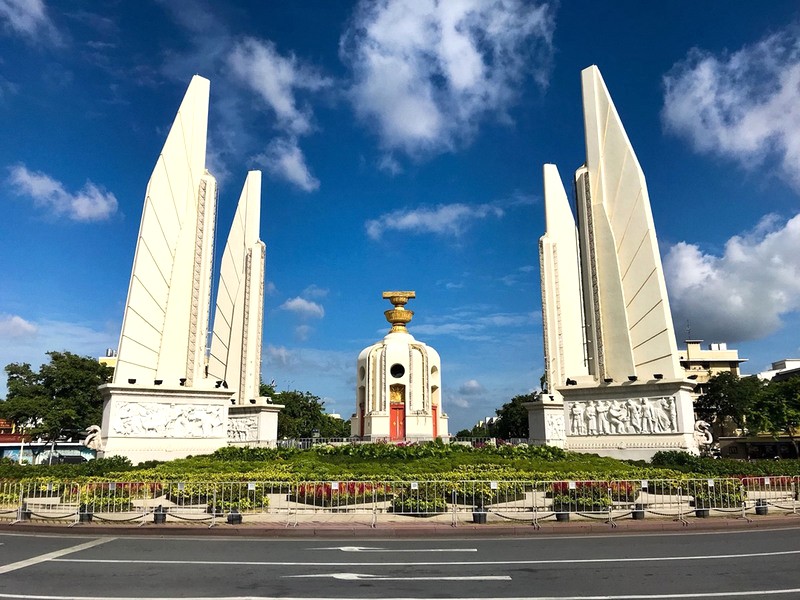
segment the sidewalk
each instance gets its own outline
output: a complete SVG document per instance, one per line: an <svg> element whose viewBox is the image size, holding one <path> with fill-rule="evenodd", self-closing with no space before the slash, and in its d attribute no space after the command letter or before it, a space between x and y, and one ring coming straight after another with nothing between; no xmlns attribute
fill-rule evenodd
<svg viewBox="0 0 800 600"><path fill-rule="evenodd" d="M740 518L721 517L699 518L691 516L684 521L652 517L641 520L625 519L612 522L579 520L560 522L551 519L540 521L538 529L529 521L512 522L493 520L486 524L475 524L460 520L455 527L447 514L426 518L402 516L384 517L373 526L363 515L337 515L324 519L314 516L298 519L297 524L248 520L245 513L242 524L230 525L221 517L211 528L208 522L189 522L169 521L159 525L149 522L140 525L107 523L78 523L73 526L57 523L29 521L0 525L0 533L40 533L100 536L219 536L273 538L300 538L373 539L447 537L451 538L476 537L528 537L554 535L629 534L640 534L784 528L800 528L800 515L788 514L752 517L750 521Z"/></svg>

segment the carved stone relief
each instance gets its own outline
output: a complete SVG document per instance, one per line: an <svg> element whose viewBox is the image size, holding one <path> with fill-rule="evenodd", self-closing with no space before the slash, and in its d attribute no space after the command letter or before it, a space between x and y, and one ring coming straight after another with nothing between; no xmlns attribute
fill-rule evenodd
<svg viewBox="0 0 800 600"><path fill-rule="evenodd" d="M558 414L547 414L545 418L545 428L546 434L549 440L561 440L565 439L564 422L562 415Z"/></svg>
<svg viewBox="0 0 800 600"><path fill-rule="evenodd" d="M254 415L239 417L230 417L228 423L228 437L229 441L256 441L258 438L258 418Z"/></svg>
<svg viewBox="0 0 800 600"><path fill-rule="evenodd" d="M584 402L575 401L566 403L569 427L569 435L576 436L651 434L674 433L678 432L676 400L674 397L656 397L654 398L632 398L625 400L595 400Z"/></svg>
<svg viewBox="0 0 800 600"><path fill-rule="evenodd" d="M223 436L225 417L225 407L217 406L128 402L120 405L111 425L113 434L125 436L181 438L214 438Z"/></svg>

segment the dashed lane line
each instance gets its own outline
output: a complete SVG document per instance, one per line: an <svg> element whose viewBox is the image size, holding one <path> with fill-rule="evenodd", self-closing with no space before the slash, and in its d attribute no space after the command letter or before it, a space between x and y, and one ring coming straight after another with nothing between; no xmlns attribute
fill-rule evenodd
<svg viewBox="0 0 800 600"><path fill-rule="evenodd" d="M116 539L116 538L105 537L96 539L81 544L37 556L10 564L0 566L0 574L11 572L44 562L56 559L60 557L94 547Z"/></svg>

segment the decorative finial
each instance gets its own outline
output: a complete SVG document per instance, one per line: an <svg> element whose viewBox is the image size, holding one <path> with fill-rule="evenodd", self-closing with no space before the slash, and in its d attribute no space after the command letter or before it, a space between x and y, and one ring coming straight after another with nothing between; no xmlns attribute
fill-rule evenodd
<svg viewBox="0 0 800 600"><path fill-rule="evenodd" d="M396 307L384 312L386 320L392 325L390 333L399 332L407 333L406 324L411 321L414 312L403 308L409 299L417 297L414 291L385 291L382 295L383 299L387 299Z"/></svg>

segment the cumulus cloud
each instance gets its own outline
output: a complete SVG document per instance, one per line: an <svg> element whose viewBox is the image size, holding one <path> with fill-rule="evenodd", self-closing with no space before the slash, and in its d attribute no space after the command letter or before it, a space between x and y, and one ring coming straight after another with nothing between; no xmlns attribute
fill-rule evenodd
<svg viewBox="0 0 800 600"><path fill-rule="evenodd" d="M267 169L269 173L276 177L281 178L295 185L304 191L309 192L319 189L320 181L312 175L306 163L304 155L295 138L279 138L269 143L265 151L254 158L255 162Z"/></svg>
<svg viewBox="0 0 800 600"><path fill-rule="evenodd" d="M474 222L492 216L500 218L504 215L503 210L499 207L487 204L472 206L458 203L430 207L422 207L415 209L397 210L383 215L376 219L367 221L365 225L368 236L373 239L380 239L385 231L400 231L408 233L421 234L433 233L444 235L459 235Z"/></svg>
<svg viewBox="0 0 800 600"><path fill-rule="evenodd" d="M295 297L284 302L280 307L281 309L293 312L303 317L310 318L323 318L325 313L323 306L312 301L310 301L300 297Z"/></svg>
<svg viewBox="0 0 800 600"><path fill-rule="evenodd" d="M696 245L683 242L674 245L669 251L664 262L674 323L679 331L688 322L694 337L711 341L740 342L762 338L778 330L782 325L782 316L800 309L800 214L785 222L771 215L764 218L753 231L729 239L721 256L705 253Z"/></svg>
<svg viewBox="0 0 800 600"><path fill-rule="evenodd" d="M118 204L114 194L109 192L89 181L77 193L71 193L66 190L62 183L41 172L30 171L23 165L17 165L10 168L9 183L18 195L30 197L36 206L49 212L54 217L65 216L73 221L86 222L107 220L116 213Z"/></svg>
<svg viewBox="0 0 800 600"><path fill-rule="evenodd" d="M506 111L515 99L522 80L530 74L543 88L547 83L552 55L553 11L549 5L519 0L465 0L458 2L439 0L362 0L349 27L340 40L340 57L352 69L353 79L350 96L358 116L367 123L374 123L382 145L386 151L399 150L411 156L452 149L457 143L469 140L481 121L489 116L507 119Z"/></svg>
<svg viewBox="0 0 800 600"><path fill-rule="evenodd" d="M38 43L43 42L60 43L60 35L48 15L43 0L0 0L0 20L4 21L7 28L31 41Z"/></svg>
<svg viewBox="0 0 800 600"><path fill-rule="evenodd" d="M228 57L228 63L234 76L258 96L274 118L274 127L281 133L281 137L273 141L257 160L275 176L280 177L306 191L315 191L319 186L319 181L311 175L304 156L298 144L298 137L313 132L313 112L310 106L299 99L298 95L303 92L316 92L330 87L333 81L311 66L304 63L292 54L282 56L271 41L247 38L235 44Z"/></svg>
<svg viewBox="0 0 800 600"><path fill-rule="evenodd" d="M38 330L37 326L19 316L5 314L7 315L0 315L0 340L10 340L20 338L27 338L36 334Z"/></svg>
<svg viewBox="0 0 800 600"><path fill-rule="evenodd" d="M691 141L697 151L732 158L749 167L759 166L767 157L777 156L781 164L781 175L800 191L800 138L795 134L800 126L800 26L795 25L735 52L716 56L707 51L693 49L684 61L676 64L664 77L665 97L662 119L666 130Z"/></svg>
<svg viewBox="0 0 800 600"><path fill-rule="evenodd" d="M235 74L254 91L259 95L273 113L279 128L295 135L301 135L309 132L312 128L312 114L309 106L300 106L295 93L300 90L316 91L331 85L332 81L311 67L302 63L293 55L281 56L272 42L247 38L236 45L228 59Z"/></svg>
<svg viewBox="0 0 800 600"><path fill-rule="evenodd" d="M466 396L471 396L484 394L486 391L484 387L475 379L471 379L464 382L458 389L458 394Z"/></svg>

